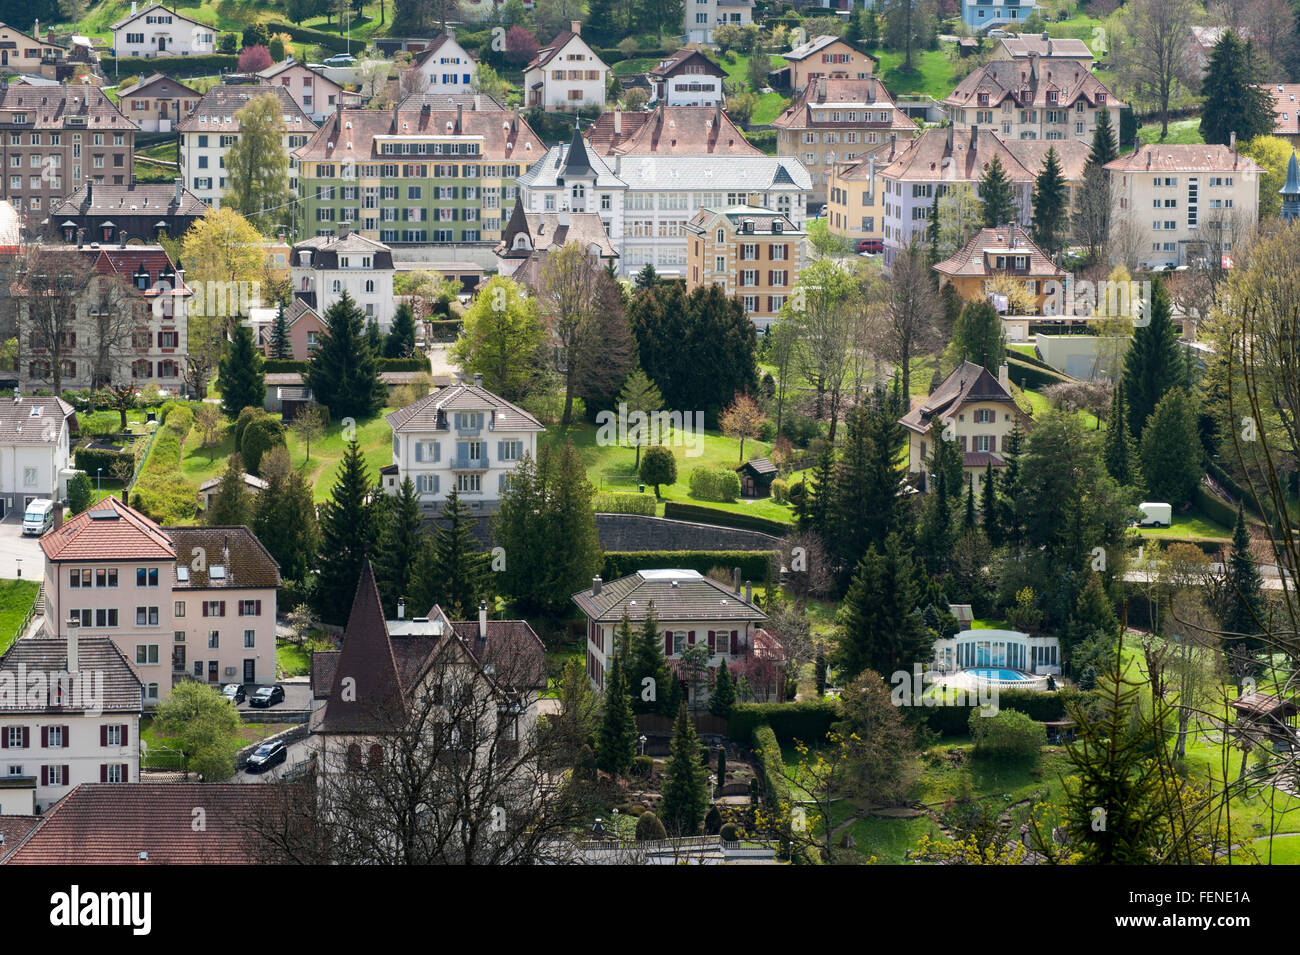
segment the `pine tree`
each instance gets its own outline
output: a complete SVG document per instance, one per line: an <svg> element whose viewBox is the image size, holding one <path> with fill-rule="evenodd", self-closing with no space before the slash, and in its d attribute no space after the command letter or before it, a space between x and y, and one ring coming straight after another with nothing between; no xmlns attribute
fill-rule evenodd
<svg viewBox="0 0 1300 955"><path fill-rule="evenodd" d="M1024 432L1020 426L1019 418L1016 418L1003 444L1002 456L1005 465L999 478L999 515L1000 537L1004 543L1018 544L1022 541L1023 535L1015 504L1021 492L1021 461L1023 452Z"/></svg>
<svg viewBox="0 0 1300 955"><path fill-rule="evenodd" d="M1199 130L1206 143L1228 145L1232 132L1243 143L1256 137L1273 133L1275 121L1272 98L1264 86L1252 43L1242 41L1231 29L1224 32L1211 51L1202 85L1203 103Z"/></svg>
<svg viewBox="0 0 1300 955"><path fill-rule="evenodd" d="M1161 399L1172 389L1186 384L1187 365L1181 353L1177 332L1172 321L1170 297L1160 277L1153 277L1151 300L1143 303L1142 316L1144 323L1135 328L1132 343L1125 355L1122 381L1127 400L1129 430L1135 439L1140 439L1148 419Z"/></svg>
<svg viewBox="0 0 1300 955"><path fill-rule="evenodd" d="M409 475L399 487L397 495L385 498L382 508L377 509L376 520L377 525L375 553L372 562L379 591L386 615L395 619L398 600L413 598L413 572L422 553L428 546L428 536L424 528L419 498ZM416 606L416 612L423 613L428 606Z"/></svg>
<svg viewBox="0 0 1300 955"><path fill-rule="evenodd" d="M1204 474L1203 451L1198 428L1198 416L1195 403L1183 388L1173 388L1160 400L1149 420L1140 444L1142 471L1150 500L1164 501L1178 507L1190 500Z"/></svg>
<svg viewBox="0 0 1300 955"><path fill-rule="evenodd" d="M986 298L964 304L953 327L953 342L962 359L981 365L996 376L1006 355L1006 340L1001 317Z"/></svg>
<svg viewBox="0 0 1300 955"><path fill-rule="evenodd" d="M597 768L612 775L624 775L631 766L636 754L637 728L628 697L628 690L621 653L615 653L608 677L601 720L597 736Z"/></svg>
<svg viewBox="0 0 1300 955"><path fill-rule="evenodd" d="M414 313L409 303L403 302L396 309L390 331L384 341L384 356L390 358L405 358L415 355L415 326Z"/></svg>
<svg viewBox="0 0 1300 955"><path fill-rule="evenodd" d="M350 417L363 420L372 417L384 404L387 398L387 389L380 380L378 361L366 334L364 314L345 290L337 301L326 310L324 317L325 327L311 356L305 378L317 401L327 409L335 420Z"/></svg>
<svg viewBox="0 0 1300 955"><path fill-rule="evenodd" d="M720 664L716 674L714 685L708 705L709 710L713 715L725 718L729 718L736 701L736 690L724 659Z"/></svg>
<svg viewBox="0 0 1300 955"><path fill-rule="evenodd" d="M995 155L980 182L978 192L982 205L983 227L994 228L1016 222L1016 212L1013 186L1007 177L999 157Z"/></svg>
<svg viewBox="0 0 1300 955"><path fill-rule="evenodd" d="M315 563L319 538L319 530L312 490L300 472L291 469L285 472L272 470L267 479L268 485L256 496L252 527L255 534L279 564L282 577L287 580L303 580Z"/></svg>
<svg viewBox="0 0 1300 955"><path fill-rule="evenodd" d="M981 514L982 524L987 540L994 546L999 546L1002 542L1002 530L999 520L999 514L997 490L997 477L990 462L988 461L981 487Z"/></svg>
<svg viewBox="0 0 1300 955"><path fill-rule="evenodd" d="M1034 242L1050 255L1056 255L1060 250L1068 226L1069 216L1068 202L1069 188L1063 175L1055 147L1049 147L1043 166L1036 180L1032 196L1032 235Z"/></svg>
<svg viewBox="0 0 1300 955"><path fill-rule="evenodd" d="M637 274L634 281L635 286L638 290L652 288L658 284L659 280L659 276L651 263L647 263Z"/></svg>
<svg viewBox="0 0 1300 955"><path fill-rule="evenodd" d="M372 538L372 520L370 498L373 488L368 477L365 460L357 442L353 440L347 444L336 482L330 497L320 508L320 545L316 596L318 612L325 623L344 624L349 614L356 587Z"/></svg>
<svg viewBox="0 0 1300 955"><path fill-rule="evenodd" d="M941 261L939 250L940 234L939 189L935 188L932 200L926 232L926 238L931 267Z"/></svg>
<svg viewBox="0 0 1300 955"><path fill-rule="evenodd" d="M1103 451L1106 470L1120 486L1137 486L1139 482L1137 474L1135 444L1128 425L1127 407L1124 394L1123 381L1116 383L1114 394L1108 414Z"/></svg>
<svg viewBox="0 0 1300 955"><path fill-rule="evenodd" d="M797 525L801 531L812 531L824 540L828 539L829 522L833 513L835 462L833 447L827 442L820 453L813 472L811 487L805 478L804 504L796 514Z"/></svg>
<svg viewBox="0 0 1300 955"><path fill-rule="evenodd" d="M880 551L873 544L859 565L844 601L837 662L845 679L851 679L868 668L882 674L891 674L898 670L910 670L913 663L930 659L933 636L927 629L919 612L919 568L897 534L891 534Z"/></svg>
<svg viewBox="0 0 1300 955"><path fill-rule="evenodd" d="M1103 167L1118 157L1118 151L1115 135L1111 121L1111 115L1108 109L1102 108L1097 111L1096 125L1094 131L1090 152L1086 164L1098 167Z"/></svg>
<svg viewBox="0 0 1300 955"><path fill-rule="evenodd" d="M273 324L269 350L270 357L277 360L293 360L293 354L292 343L285 306L280 304Z"/></svg>
<svg viewBox="0 0 1300 955"><path fill-rule="evenodd" d="M222 395L222 409L227 418L233 421L244 407L262 407L266 393L263 358L255 344L251 326L242 322L236 326L232 342L219 361L219 378Z"/></svg>
<svg viewBox="0 0 1300 955"><path fill-rule="evenodd" d="M204 516L206 524L210 526L232 526L247 525L251 523L252 509L252 499L244 483L244 476L239 455L232 455L229 459L211 503Z"/></svg>
<svg viewBox="0 0 1300 955"><path fill-rule="evenodd" d="M628 681L633 710L637 714L658 713L669 715L666 708L670 679L663 649L663 639L659 631L652 600L647 610L647 616L635 638L628 659Z"/></svg>
<svg viewBox="0 0 1300 955"><path fill-rule="evenodd" d="M474 612L488 590L485 574L484 557L472 532L472 517L469 506L459 498L459 490L454 487L446 496L435 535L433 550L434 584L438 603L455 618L466 618Z"/></svg>
<svg viewBox="0 0 1300 955"><path fill-rule="evenodd" d="M699 832L709 802L708 783L708 771L701 758L701 745L684 701L677 710L670 747L670 754L665 767L665 783L663 788L661 817L670 834L677 836L692 836Z"/></svg>
<svg viewBox="0 0 1300 955"><path fill-rule="evenodd" d="M1264 621L1263 583L1254 557L1250 551L1250 537L1246 527L1243 508L1239 504L1226 571L1225 606L1223 616L1224 642L1230 670L1239 687L1246 676L1254 675L1259 669L1260 655L1266 648L1266 643L1260 635Z"/></svg>
<svg viewBox="0 0 1300 955"><path fill-rule="evenodd" d="M974 485L973 481L967 481L967 486L965 498L965 506L963 520L963 530L967 533L973 532L977 527Z"/></svg>

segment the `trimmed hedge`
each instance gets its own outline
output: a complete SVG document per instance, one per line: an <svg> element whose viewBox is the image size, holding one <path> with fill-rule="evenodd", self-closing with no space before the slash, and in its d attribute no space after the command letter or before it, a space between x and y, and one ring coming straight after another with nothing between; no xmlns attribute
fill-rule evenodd
<svg viewBox="0 0 1300 955"><path fill-rule="evenodd" d="M768 569L773 555L767 552L739 551L634 551L630 552L606 552L601 576L607 581L615 580L641 570L670 568L692 570L705 574L714 567L741 568L742 580L761 582L767 579Z"/></svg>
<svg viewBox="0 0 1300 955"><path fill-rule="evenodd" d="M308 28L298 27L282 22L271 22L266 25L272 34L281 33L287 34L297 43L308 43L328 49L334 53L342 53L348 51L348 40L346 36L332 33L328 33Z"/></svg>
<svg viewBox="0 0 1300 955"><path fill-rule="evenodd" d="M238 55L210 54L197 56L171 56L155 58L125 57L114 63L114 58L106 57L101 60L104 75L111 75L116 68L122 76L134 75L147 76L155 72L161 73L175 79L215 75L235 71L238 67Z"/></svg>
<svg viewBox="0 0 1300 955"><path fill-rule="evenodd" d="M193 424L193 412L182 402L170 402L163 407L166 418L155 438L130 496L132 506L160 524L176 523L193 518L197 511L197 489L180 473L183 443Z"/></svg>
<svg viewBox="0 0 1300 955"><path fill-rule="evenodd" d="M784 764L779 744L775 734L769 726L763 725L755 728L752 734L752 747L764 781L766 796L770 806L790 808L793 804L787 779L784 774Z"/></svg>
<svg viewBox="0 0 1300 955"><path fill-rule="evenodd" d="M1053 371L1040 368L1020 360L1009 352L1007 356L1008 371L1011 382L1023 388L1036 390L1049 385L1071 381L1069 377Z"/></svg>
<svg viewBox="0 0 1300 955"><path fill-rule="evenodd" d="M1203 483L1198 483L1193 494L1193 502L1199 508L1211 519L1230 528L1235 525L1237 513L1235 508L1209 491Z"/></svg>
<svg viewBox="0 0 1300 955"><path fill-rule="evenodd" d="M427 373L430 369L430 364L427 358L422 357L400 358L390 358L380 357L378 361L378 371L383 372L398 372L409 371L418 372L423 371Z"/></svg>
<svg viewBox="0 0 1300 955"><path fill-rule="evenodd" d="M424 358L377 358L378 372L428 371L430 367L428 360ZM274 359L264 359L264 373L306 373L310 362L306 360Z"/></svg>
<svg viewBox="0 0 1300 955"><path fill-rule="evenodd" d="M461 324L460 319L449 319L447 320L439 320L425 323L429 331L431 340L440 343L450 343L457 340Z"/></svg>
<svg viewBox="0 0 1300 955"><path fill-rule="evenodd" d="M112 475L114 467L119 461L124 461L134 467L134 455L130 450L116 451L86 447L80 447L74 453L74 462L77 469L85 472L89 475L96 475L97 470L102 468L104 473Z"/></svg>
<svg viewBox="0 0 1300 955"><path fill-rule="evenodd" d="M769 727L778 739L786 742L801 741L815 747L824 741L833 724L843 718L838 701L831 699L821 699L781 703L753 703L737 704L732 711L729 727L731 739L743 739L761 727Z"/></svg>
<svg viewBox="0 0 1300 955"><path fill-rule="evenodd" d="M785 536L794 530L793 525L755 516L731 512L702 505L697 505L680 502L670 501L665 503L664 517L675 519L760 532L779 538Z"/></svg>
<svg viewBox="0 0 1300 955"><path fill-rule="evenodd" d="M692 470L689 479L690 495L699 499L720 502L731 502L740 496L740 482L736 472L725 468L717 468L699 467Z"/></svg>
<svg viewBox="0 0 1300 955"><path fill-rule="evenodd" d="M594 510L598 513L631 514L649 516L654 516L656 511L656 499L651 495L622 492L602 492L594 496Z"/></svg>
<svg viewBox="0 0 1300 955"><path fill-rule="evenodd" d="M305 360L278 359L266 358L263 364L264 374L283 373L306 373L309 363Z"/></svg>
<svg viewBox="0 0 1300 955"><path fill-rule="evenodd" d="M997 695L999 709L1015 709L1040 722L1054 721L1067 718L1067 703L1072 702L1083 704L1096 696L1095 691L1082 691L1070 689L1063 689L1053 692L1045 692L1000 688ZM978 701L969 705L945 705L922 708L928 726L943 736L953 736L966 735L969 731L969 720L971 711L979 706Z"/></svg>

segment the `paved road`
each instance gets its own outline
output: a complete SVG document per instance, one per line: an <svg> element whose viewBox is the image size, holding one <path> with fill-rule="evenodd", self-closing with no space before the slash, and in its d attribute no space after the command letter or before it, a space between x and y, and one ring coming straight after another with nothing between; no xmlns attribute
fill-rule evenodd
<svg viewBox="0 0 1300 955"><path fill-rule="evenodd" d="M287 746L286 761L265 771L249 773L246 769L239 772L232 778L230 782L245 784L274 782L279 780L286 772L301 764L309 759L313 750L311 737L307 739L296 741Z"/></svg>
<svg viewBox="0 0 1300 955"><path fill-rule="evenodd" d="M13 579L19 576L18 570L21 565L21 576L25 579L32 579L39 582L44 577L44 556L39 545L39 537L24 537L21 532L22 511L10 511L0 523L0 578ZM22 558L20 566L18 558Z"/></svg>

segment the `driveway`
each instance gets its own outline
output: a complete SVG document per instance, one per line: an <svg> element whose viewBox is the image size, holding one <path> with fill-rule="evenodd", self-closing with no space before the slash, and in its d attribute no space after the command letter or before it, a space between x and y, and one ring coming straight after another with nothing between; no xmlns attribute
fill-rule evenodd
<svg viewBox="0 0 1300 955"><path fill-rule="evenodd" d="M237 709L242 713L251 713L260 716L265 715L265 719L251 720L255 722L276 722L277 714L286 711L311 711L313 707L311 688L309 683L295 683L283 682L279 684L285 691L285 700L268 707L252 707L248 701L258 684L244 684L247 696L245 701L237 705ZM249 721L246 716L245 721Z"/></svg>
<svg viewBox="0 0 1300 955"><path fill-rule="evenodd" d="M310 737L289 744L286 749L286 761L265 771L251 773L246 769L237 773L229 782L245 784L276 782L287 772L307 761L313 752L312 739Z"/></svg>
<svg viewBox="0 0 1300 955"><path fill-rule="evenodd" d="M22 511L10 511L0 523L0 578L13 579L19 576L18 570L21 565L21 577L41 582L44 575L44 556L39 545L39 538L35 536L25 537L21 533ZM18 558L22 558L20 566Z"/></svg>

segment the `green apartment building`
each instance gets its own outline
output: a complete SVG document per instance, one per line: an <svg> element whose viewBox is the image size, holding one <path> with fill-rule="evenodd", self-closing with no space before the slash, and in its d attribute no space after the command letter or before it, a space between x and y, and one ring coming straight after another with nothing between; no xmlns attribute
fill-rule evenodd
<svg viewBox="0 0 1300 955"><path fill-rule="evenodd" d="M306 144L293 152L298 162L302 236L334 235L342 223L349 223L356 232L389 245L483 243L494 246L500 239L517 195L516 178L547 153L541 139L516 112L503 108L488 96L423 94L409 97L391 111L338 109Z"/></svg>

